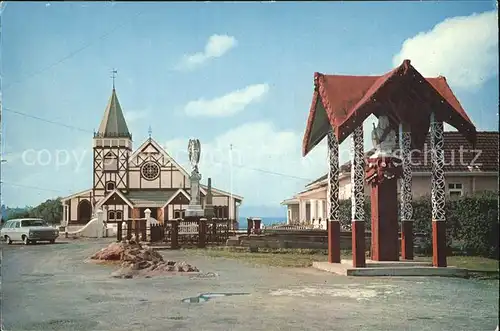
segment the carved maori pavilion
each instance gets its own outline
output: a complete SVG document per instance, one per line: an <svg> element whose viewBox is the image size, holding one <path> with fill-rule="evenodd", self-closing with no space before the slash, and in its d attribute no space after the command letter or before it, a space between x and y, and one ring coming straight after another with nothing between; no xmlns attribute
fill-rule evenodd
<svg viewBox="0 0 500 331"><path fill-rule="evenodd" d="M352 192L352 267L366 267L365 249L364 180L371 186L372 261L397 261L401 250L401 260L413 260L412 192L412 174L409 150L422 148L430 128L432 173L431 189L433 250L433 267L446 267L446 230L443 137L443 122L447 123L454 127L474 146L476 138L476 129L443 77L425 78L411 65L409 60L405 60L400 66L382 76L350 76L314 74L314 93L303 141L303 156L306 156L326 135L328 140L328 177L327 202L329 263L340 263L339 182L339 144L350 136L352 141L351 184ZM369 158L365 165L363 141L363 121L372 114L378 118L380 127L375 129L373 135L379 152ZM398 227L397 182L401 177L401 248L398 247ZM396 148L389 142L395 142L395 131L398 131L399 155L395 155ZM387 138L392 134L394 139Z"/></svg>

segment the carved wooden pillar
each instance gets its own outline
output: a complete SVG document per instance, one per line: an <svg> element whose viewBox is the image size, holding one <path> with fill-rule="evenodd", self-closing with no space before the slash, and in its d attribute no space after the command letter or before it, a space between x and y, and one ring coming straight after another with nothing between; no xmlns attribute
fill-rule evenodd
<svg viewBox="0 0 500 331"><path fill-rule="evenodd" d="M363 127L361 125L355 129L352 135L352 154L353 156L351 166L351 184L352 192L351 196L352 206L352 253L353 267L366 267L365 250L364 204L364 181L365 177L364 160Z"/></svg>
<svg viewBox="0 0 500 331"><path fill-rule="evenodd" d="M432 113L430 123L431 150L432 170L431 194L432 212L432 224L433 246L433 266L438 267L447 267L446 250L446 230L445 207L445 196L446 192L445 187L444 162L444 152L443 147L444 143L443 136L443 122L436 119L435 113Z"/></svg>
<svg viewBox="0 0 500 331"><path fill-rule="evenodd" d="M399 140L400 154L402 162L403 174L401 181L400 195L401 205L401 258L404 260L413 260L413 221L412 216L413 212L412 203L412 179L411 156L411 131L401 123L399 126Z"/></svg>
<svg viewBox="0 0 500 331"><path fill-rule="evenodd" d="M328 225L327 223L328 237L328 263L341 263L340 248L340 231L339 208L339 150L338 141L333 131L329 130L327 138L328 150L328 175L327 198L326 202L327 204L327 217Z"/></svg>

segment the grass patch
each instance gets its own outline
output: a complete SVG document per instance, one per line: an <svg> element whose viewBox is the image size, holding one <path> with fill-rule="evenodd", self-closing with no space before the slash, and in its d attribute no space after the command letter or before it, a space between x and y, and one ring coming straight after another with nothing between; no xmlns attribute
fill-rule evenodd
<svg viewBox="0 0 500 331"><path fill-rule="evenodd" d="M498 277L499 271L499 261L495 259L473 256L447 256L447 265L467 269L473 274L492 276ZM416 257L415 260L420 261L432 262L432 257Z"/></svg>
<svg viewBox="0 0 500 331"><path fill-rule="evenodd" d="M310 267L314 261L327 261L327 250L313 249L270 249L260 248L258 252L249 252L248 248L224 247L219 248L198 249L186 250L186 251L194 254L206 256L214 258L225 258L238 260L249 264L282 267ZM344 251L343 258L348 258L350 253Z"/></svg>
<svg viewBox="0 0 500 331"><path fill-rule="evenodd" d="M259 248L258 252L249 252L249 247L213 247L205 249L186 249L185 251L191 254L201 255L216 258L224 258L233 259L256 265L261 265L281 267L311 267L313 262L327 261L328 254L327 250L317 249L279 249ZM472 276L494 278L498 278L499 272L499 260L470 256L449 256L447 259L448 265L468 269ZM350 251L341 251L341 259L351 259L352 256ZM432 262L432 257L426 257L421 256L415 257L415 261L419 261Z"/></svg>

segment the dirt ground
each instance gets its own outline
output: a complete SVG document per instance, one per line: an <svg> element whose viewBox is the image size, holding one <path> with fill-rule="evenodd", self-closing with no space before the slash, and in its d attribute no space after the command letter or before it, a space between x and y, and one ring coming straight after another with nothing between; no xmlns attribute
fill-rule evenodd
<svg viewBox="0 0 500 331"><path fill-rule="evenodd" d="M169 330L343 330L413 330L494 331L498 322L498 280L485 281L442 278L352 278L337 276L307 268L259 267L236 261L177 251L163 251L164 258L171 260L183 260L198 267L202 273L196 276L176 275L155 278L117 279L110 277L113 267L82 262L91 254L108 244L109 240L81 240L50 245L23 246L2 244L1 277L3 330L87 330L91 331L136 330L160 331ZM204 293L235 293L240 295L213 298L201 303L182 301Z"/></svg>

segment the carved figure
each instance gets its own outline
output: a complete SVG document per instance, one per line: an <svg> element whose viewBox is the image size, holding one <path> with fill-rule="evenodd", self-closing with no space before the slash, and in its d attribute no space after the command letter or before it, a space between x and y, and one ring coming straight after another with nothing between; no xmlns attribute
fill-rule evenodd
<svg viewBox="0 0 500 331"><path fill-rule="evenodd" d="M378 119L378 123L377 127L373 123L372 137L372 141L376 151L372 157L380 155L387 155L392 153L396 147L396 135L395 131L390 128L389 120L387 116L380 116Z"/></svg>
<svg viewBox="0 0 500 331"><path fill-rule="evenodd" d="M201 148L200 141L197 139L190 139L188 144L188 148L189 160L193 168L193 169L197 169L198 164L200 159L201 152Z"/></svg>

